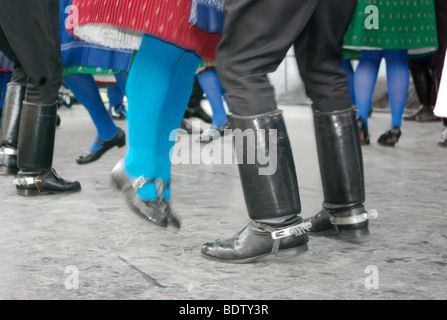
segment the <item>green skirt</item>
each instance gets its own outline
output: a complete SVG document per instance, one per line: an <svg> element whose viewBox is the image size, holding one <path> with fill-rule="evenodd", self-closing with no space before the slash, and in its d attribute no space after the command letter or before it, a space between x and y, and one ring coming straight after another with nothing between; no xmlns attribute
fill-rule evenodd
<svg viewBox="0 0 447 320"><path fill-rule="evenodd" d="M408 50L409 56L420 56L434 53L438 48L438 44L434 0L358 0L357 6L349 27L344 37L344 44L345 54L351 50L378 49L393 49Z"/></svg>

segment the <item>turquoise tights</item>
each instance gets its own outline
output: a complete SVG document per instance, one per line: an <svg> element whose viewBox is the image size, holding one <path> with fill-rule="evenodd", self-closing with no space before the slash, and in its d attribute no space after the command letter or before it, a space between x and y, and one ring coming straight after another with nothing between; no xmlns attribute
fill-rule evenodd
<svg viewBox="0 0 447 320"><path fill-rule="evenodd" d="M192 91L195 72L201 60L193 51L186 50L148 35L144 35L140 48L130 69L126 87L126 93L128 101L127 119L128 123L128 150L125 156L125 171L132 178L142 177L152 179L157 179L169 184L171 178L171 172L170 151L176 142L170 138L171 133L179 127ZM157 196L156 184L152 182L146 184L137 191L138 196L145 200L154 200ZM170 196L170 190L168 186L163 192L163 198L169 202Z"/></svg>

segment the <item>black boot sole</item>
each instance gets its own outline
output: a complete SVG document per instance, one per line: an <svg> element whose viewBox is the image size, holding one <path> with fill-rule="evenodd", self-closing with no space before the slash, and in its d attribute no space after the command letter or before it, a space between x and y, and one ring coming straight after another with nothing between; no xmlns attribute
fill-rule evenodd
<svg viewBox="0 0 447 320"><path fill-rule="evenodd" d="M30 197L28 196L34 197L32 196L47 195L54 195L72 193L77 192L81 190L80 186L79 188L71 190L61 191L45 191L41 192L36 189L22 189L17 188L16 193L17 195L21 196Z"/></svg>
<svg viewBox="0 0 447 320"><path fill-rule="evenodd" d="M244 264L258 262L264 262L271 258L272 260L288 258L297 256L307 251L308 251L308 244L306 243L300 246L288 249L279 250L277 254L275 255L270 252L265 254L260 255L243 259L221 259L201 253L202 258L207 260L212 261L223 263L236 264Z"/></svg>
<svg viewBox="0 0 447 320"><path fill-rule="evenodd" d="M43 173L36 175L22 175L20 170L17 178L12 182L16 184L16 191L17 195L22 196L36 196L43 195L60 194L71 193L76 192L81 190L81 184L77 181L69 181L62 179L56 172L53 168ZM25 179L33 179L33 182L30 182Z"/></svg>

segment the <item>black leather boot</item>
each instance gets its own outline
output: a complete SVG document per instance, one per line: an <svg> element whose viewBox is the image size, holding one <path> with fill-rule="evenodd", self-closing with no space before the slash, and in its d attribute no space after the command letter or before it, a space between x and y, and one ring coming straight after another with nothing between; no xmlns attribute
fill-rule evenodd
<svg viewBox="0 0 447 320"><path fill-rule="evenodd" d="M18 83L10 82L7 87L2 112L2 123L0 147L0 174L5 175L16 175L18 171L17 164L17 151L19 127L23 101L25 95L26 87Z"/></svg>
<svg viewBox="0 0 447 320"><path fill-rule="evenodd" d="M376 211L367 212L364 208L363 204L365 200L363 164L361 145L358 128L356 122L355 109L350 108L345 110L327 113L314 111L314 122L318 157L324 197L323 208L318 214L304 220L311 223L310 234L321 234L338 233L341 238L355 238L369 233L368 220L376 217Z"/></svg>
<svg viewBox="0 0 447 320"><path fill-rule="evenodd" d="M16 185L17 195L29 196L73 192L81 190L80 182L75 181L67 181L61 178L52 167L56 126L57 108L57 103L49 105L34 104L26 102L23 102L22 112L19 130L17 164L19 171L16 179L12 182Z"/></svg>
<svg viewBox="0 0 447 320"><path fill-rule="evenodd" d="M437 94L437 78L431 67L431 62L423 61L416 61L410 58L409 65L414 86L417 96L421 104L420 108L412 113L403 117L404 120L411 121L425 122L434 121L440 121L440 118L436 117L433 112L434 107Z"/></svg>
<svg viewBox="0 0 447 320"><path fill-rule="evenodd" d="M268 113L252 116L241 116L229 113L228 117L233 133L240 176L249 217L252 221L232 238L225 241L217 241L213 243L207 243L202 246L201 253L204 258L220 262L235 263L248 263L273 254L279 256L289 254L296 254L307 250L308 235L304 232L311 224L303 223L300 215L301 207L298 186L292 152L281 110ZM243 144L243 134L252 135L247 140L247 145ZM268 155L269 162L260 159L260 155L264 156ZM253 151L257 153L253 160L249 158Z"/></svg>

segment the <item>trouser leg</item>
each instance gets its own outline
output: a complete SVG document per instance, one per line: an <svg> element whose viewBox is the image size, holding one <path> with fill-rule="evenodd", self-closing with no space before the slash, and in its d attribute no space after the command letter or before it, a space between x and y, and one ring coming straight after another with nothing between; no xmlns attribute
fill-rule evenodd
<svg viewBox="0 0 447 320"><path fill-rule="evenodd" d="M19 195L31 195L77 191L81 189L78 181L70 182L60 178L52 168L57 110L58 93L62 80L62 66L59 27L59 2L55 0L43 0L39 1L27 0L19 1L5 0L0 7L0 48L15 64L18 70L23 71L14 75L12 80L26 86L24 98L20 115L17 148L17 166L19 170L17 177L14 181Z"/></svg>
<svg viewBox="0 0 447 320"><path fill-rule="evenodd" d="M321 0L318 5L306 28L294 44L295 53L299 70L305 84L307 94L312 100L313 115L318 158L323 191L323 208L317 215L304 220L312 224L310 233L339 231L340 236L353 237L368 233L368 221L369 217L363 206L365 199L363 165L360 137L356 119L355 109L351 105L350 98L345 75L339 67L342 58L341 51L343 38L355 8L356 1L345 2L342 11L336 2L328 0Z"/></svg>
<svg viewBox="0 0 447 320"><path fill-rule="evenodd" d="M292 152L282 114L277 108L274 91L267 74L275 70L282 61L295 40L304 29L318 3L318 0L298 1L280 1L230 0L225 2L225 22L223 36L217 52L217 71L232 112L228 114L230 126L233 130L236 153L239 159L238 167L249 217L252 221L231 239L205 244L202 248L202 256L208 259L224 262L237 263L247 263L271 254L298 253L307 249L308 236L305 232L306 226L302 224L300 199ZM277 163L276 170L264 167L260 156L267 154L275 156ZM252 135L252 140L246 144L236 137L237 132ZM247 157L253 150L256 155L253 163ZM280 19L258 19L265 16L280 17Z"/></svg>
<svg viewBox="0 0 447 320"><path fill-rule="evenodd" d="M4 36L0 36L0 48L14 63L22 68L27 75L25 100L31 103L42 104L52 104L58 99L58 91L62 82L62 66L59 27L59 2L55 0L43 0L39 1L27 0L18 1L10 0L5 0L0 7L0 23Z"/></svg>

